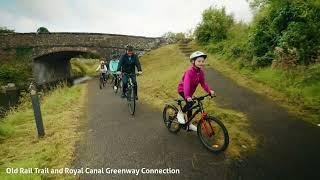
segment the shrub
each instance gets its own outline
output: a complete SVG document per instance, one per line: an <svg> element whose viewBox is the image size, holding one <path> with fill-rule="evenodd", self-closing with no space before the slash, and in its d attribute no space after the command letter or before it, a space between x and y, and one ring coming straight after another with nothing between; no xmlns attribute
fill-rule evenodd
<svg viewBox="0 0 320 180"><path fill-rule="evenodd" d="M49 33L49 30L45 27L40 27L37 29L37 33Z"/></svg>
<svg viewBox="0 0 320 180"><path fill-rule="evenodd" d="M307 64L314 63L317 58L320 45L320 39L314 37L320 37L320 5L316 4L314 0L308 0L304 1L300 0L284 1L277 0L273 1L266 1L267 3L259 12L252 26L249 38L249 43L253 51L254 55L258 57L259 61L267 62L269 57L268 53L273 52L277 46L284 49L295 49L296 53L297 63L302 64ZM288 50L283 52L289 52Z"/></svg>
<svg viewBox="0 0 320 180"><path fill-rule="evenodd" d="M219 8L210 7L203 12L202 17L202 22L196 27L195 34L196 40L200 43L205 44L211 42L218 42L222 40L227 38L227 34L228 30L233 23L234 21L232 16L226 14L225 8L217 9Z"/></svg>

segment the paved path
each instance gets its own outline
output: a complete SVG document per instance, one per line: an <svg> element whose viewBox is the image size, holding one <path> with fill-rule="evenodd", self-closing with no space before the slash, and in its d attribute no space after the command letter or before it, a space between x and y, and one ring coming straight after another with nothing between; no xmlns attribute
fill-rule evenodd
<svg viewBox="0 0 320 180"><path fill-rule="evenodd" d="M208 83L216 90L219 95L216 99L220 106L234 109L246 113L249 119L252 131L259 139L257 151L247 154L244 160L244 165L236 168L238 177L245 177L242 179L320 179L320 127L315 126L289 115L286 110L268 99L236 84L236 83L225 77L215 70L210 69L205 72L208 79Z"/></svg>
<svg viewBox="0 0 320 180"><path fill-rule="evenodd" d="M197 179L212 179L213 176L216 179L225 179L231 175L226 165L224 154L215 155L207 151L202 145L194 132L190 132L182 131L176 135L170 133L165 127L163 123L161 111L153 109L143 103L138 102L135 116L133 117L129 114L126 101L120 98L118 94L116 97L109 86L107 89L99 90L97 87L97 81L90 81L88 95L88 124L85 142L79 145L77 155L77 159L75 163L75 167L105 168L167 168L180 169L180 174L176 175L158 175L154 176L142 175L137 176L133 175L111 175L83 176L79 179L104 179L108 178L123 179Z"/></svg>
<svg viewBox="0 0 320 180"><path fill-rule="evenodd" d="M265 98L237 85L214 70L206 70L209 84L220 94L216 101L223 107L232 108L248 114L252 130L259 138L258 151L248 153L241 163L227 159L223 153L218 155L210 153L202 146L195 133L182 131L176 135L169 133L162 123L162 112L138 101L135 117L130 116L125 101L114 95L111 88L98 90L97 80L89 82L87 118L88 122L86 129L87 134L83 143L79 144L76 155L75 167L106 168L175 168L180 169L180 174L176 175L114 175L83 175L79 179L199 179L315 179L320 177L318 172L320 159L320 128L303 122L287 114L285 110Z"/></svg>

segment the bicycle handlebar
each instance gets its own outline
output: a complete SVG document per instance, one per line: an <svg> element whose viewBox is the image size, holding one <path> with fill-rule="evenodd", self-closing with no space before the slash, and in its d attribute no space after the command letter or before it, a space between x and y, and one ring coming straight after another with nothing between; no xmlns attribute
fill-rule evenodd
<svg viewBox="0 0 320 180"><path fill-rule="evenodd" d="M198 101L200 101L205 100L203 99L209 96L212 98L217 96L216 95L212 96L209 92L209 94L207 94L203 96L198 97L194 96L192 99L193 102ZM184 99L180 99L183 100L184 102ZM177 100L179 100L178 98Z"/></svg>
<svg viewBox="0 0 320 180"><path fill-rule="evenodd" d="M193 97L192 100L195 101L195 100L200 101L204 100L206 97L210 96L212 98L217 96L215 95L212 96L209 92L208 94L207 94L203 96L197 97Z"/></svg>
<svg viewBox="0 0 320 180"><path fill-rule="evenodd" d="M129 75L141 75L138 73L131 73L121 72L122 74Z"/></svg>

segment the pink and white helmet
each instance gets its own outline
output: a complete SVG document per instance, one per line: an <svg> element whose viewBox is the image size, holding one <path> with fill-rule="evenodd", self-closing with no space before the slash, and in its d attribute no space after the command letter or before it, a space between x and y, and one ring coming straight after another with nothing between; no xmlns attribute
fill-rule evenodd
<svg viewBox="0 0 320 180"><path fill-rule="evenodd" d="M208 56L204 53L200 51L197 51L193 53L190 55L190 60L194 60L198 58L199 57L204 57L205 60L207 57Z"/></svg>

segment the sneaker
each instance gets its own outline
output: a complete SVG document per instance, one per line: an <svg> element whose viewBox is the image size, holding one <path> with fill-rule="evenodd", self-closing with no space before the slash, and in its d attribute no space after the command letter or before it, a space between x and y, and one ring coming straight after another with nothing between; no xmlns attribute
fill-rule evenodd
<svg viewBox="0 0 320 180"><path fill-rule="evenodd" d="M196 131L197 131L197 128L194 124L190 123L189 128L189 130Z"/></svg>
<svg viewBox="0 0 320 180"><path fill-rule="evenodd" d="M184 113L181 111L179 111L177 115L178 122L181 124L185 124L185 122Z"/></svg>
<svg viewBox="0 0 320 180"><path fill-rule="evenodd" d="M114 86L114 90L116 91L117 90L117 86Z"/></svg>
<svg viewBox="0 0 320 180"><path fill-rule="evenodd" d="M121 98L126 98L126 96L127 95L123 94L122 93Z"/></svg>

